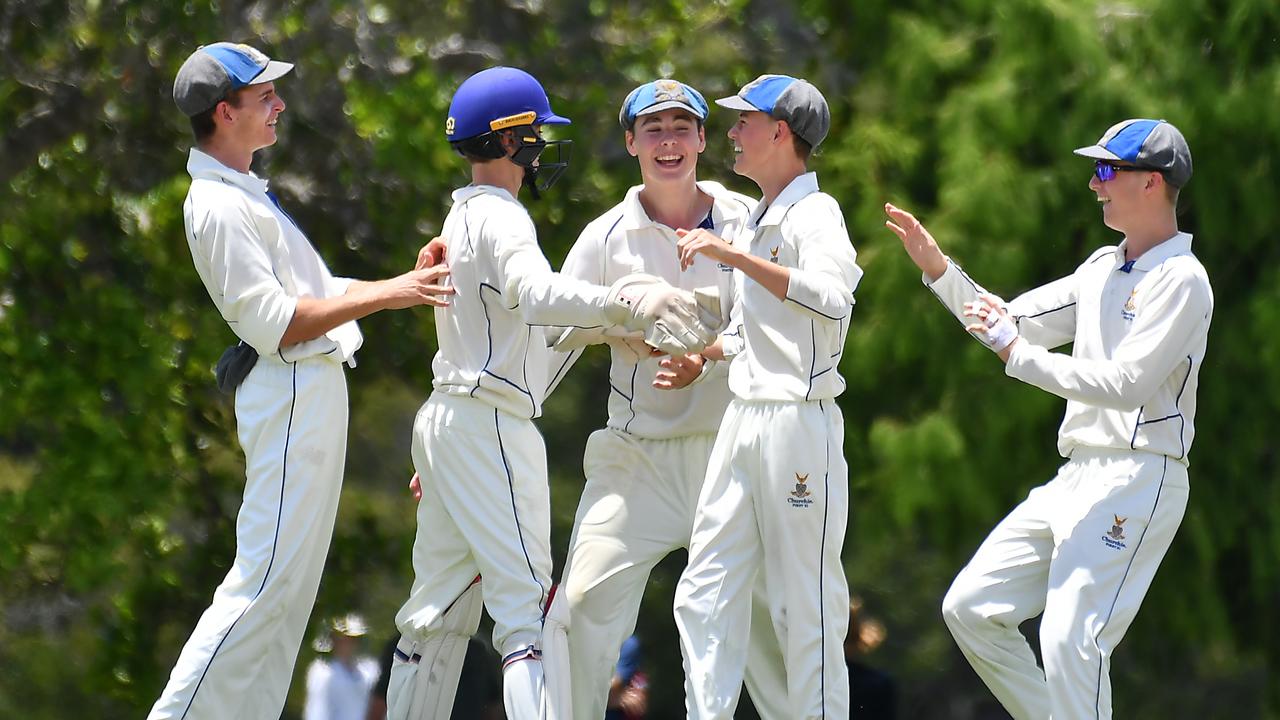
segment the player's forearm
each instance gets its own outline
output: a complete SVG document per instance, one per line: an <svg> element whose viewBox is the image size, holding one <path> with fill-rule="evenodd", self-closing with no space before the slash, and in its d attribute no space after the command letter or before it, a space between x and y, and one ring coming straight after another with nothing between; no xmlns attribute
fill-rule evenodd
<svg viewBox="0 0 1280 720"><path fill-rule="evenodd" d="M740 270L748 277L755 281L780 300L785 300L790 282L790 269L786 267L767 261L750 253L736 249L724 259L725 263Z"/></svg>
<svg viewBox="0 0 1280 720"><path fill-rule="evenodd" d="M1001 354L1006 361L1005 373L1009 376L1040 388L1065 399L1105 408L1124 411L1133 410L1144 404L1156 390L1163 376L1140 363L1079 358L1052 352L1019 339Z"/></svg>
<svg viewBox="0 0 1280 720"><path fill-rule="evenodd" d="M533 273L514 280L511 285L523 319L531 325L589 328L602 327L610 324L605 317L608 289L562 274L548 271Z"/></svg>
<svg viewBox="0 0 1280 720"><path fill-rule="evenodd" d="M380 291L377 283L353 281L344 295L320 299L308 297L299 298L293 315L280 342L280 348L317 338L332 329L345 323L362 318L387 306L387 300Z"/></svg>
<svg viewBox="0 0 1280 720"><path fill-rule="evenodd" d="M709 345L700 353L706 361L722 361L726 359L723 346L723 336L716 339L711 345Z"/></svg>

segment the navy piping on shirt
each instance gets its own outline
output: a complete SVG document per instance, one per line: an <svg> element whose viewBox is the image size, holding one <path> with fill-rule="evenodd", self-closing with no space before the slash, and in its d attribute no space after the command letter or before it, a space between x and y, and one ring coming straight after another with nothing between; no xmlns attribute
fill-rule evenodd
<svg viewBox="0 0 1280 720"><path fill-rule="evenodd" d="M1180 408L1181 398L1193 369L1194 364L1191 355L1187 355L1188 369L1175 400L1175 407L1179 412L1151 420L1142 420L1142 414L1145 410L1145 405L1140 408L1138 418L1135 424L1131 440L1131 449L1136 449L1136 437L1141 426L1162 422L1173 419L1179 419L1181 423L1179 439L1180 443L1180 454L1177 459L1184 459L1187 453L1185 439L1185 417Z"/></svg>

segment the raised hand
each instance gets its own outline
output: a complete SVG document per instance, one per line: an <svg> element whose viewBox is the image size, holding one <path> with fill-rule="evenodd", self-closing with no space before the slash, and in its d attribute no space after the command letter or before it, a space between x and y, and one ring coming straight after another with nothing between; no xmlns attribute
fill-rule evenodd
<svg viewBox="0 0 1280 720"><path fill-rule="evenodd" d="M928 276L931 281L935 281L945 273L947 265L947 259L928 230L912 214L886 202L885 210L890 219L884 224L902 240L904 248L914 263Z"/></svg>
<svg viewBox="0 0 1280 720"><path fill-rule="evenodd" d="M688 269L693 263L696 255L701 254L719 262L725 262L734 252L733 246L707 229L699 228L692 230L679 229L675 232L679 238L677 245L678 255L682 270Z"/></svg>

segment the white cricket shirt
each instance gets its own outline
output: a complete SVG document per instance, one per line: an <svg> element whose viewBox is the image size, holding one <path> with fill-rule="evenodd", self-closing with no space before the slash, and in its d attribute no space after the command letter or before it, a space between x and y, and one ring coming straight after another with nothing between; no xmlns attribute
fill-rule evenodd
<svg viewBox="0 0 1280 720"><path fill-rule="evenodd" d="M1022 338L1012 350L1005 373L1068 400L1059 434L1058 451L1067 458L1077 446L1147 450L1186 463L1193 437L1198 375L1204 358L1213 308L1213 295L1205 269L1191 252L1192 235L1181 232L1126 263L1124 244L1098 249L1071 275L1022 294L1006 305L1016 321ZM945 273L930 287L961 321L963 304L985 292L957 266L950 262ZM1070 356L1049 351L1065 343L1074 343Z"/></svg>
<svg viewBox="0 0 1280 720"><path fill-rule="evenodd" d="M675 230L651 219L638 199L642 185L631 188L620 203L587 225L566 258L562 272L592 283L606 286L631 273L647 273L661 278L673 286L690 291L704 287L719 287L723 313L730 309L733 269L700 254L689 269L680 271ZM680 390L660 390L651 386L658 369L658 359L644 359L638 364L614 351L611 358L608 427L649 439L664 439L702 433L716 433L730 397L726 381L726 363L709 362L697 382ZM699 227L707 228L728 242L743 241L744 227L756 203L746 196L730 191L717 182L700 181L696 186L714 200L710 213ZM556 373L560 377L580 352L574 352Z"/></svg>
<svg viewBox="0 0 1280 720"><path fill-rule="evenodd" d="M477 185L457 189L441 234L447 243L448 278L455 290L448 307L434 309L439 348L432 364L436 391L476 398L513 415L529 418L538 416L548 388L551 351L547 346L547 326L601 327L608 324L603 314L608 290L553 271L537 244L535 227L526 210L509 192L495 186Z"/></svg>
<svg viewBox="0 0 1280 720"><path fill-rule="evenodd" d="M287 363L318 355L333 355L355 367L354 355L362 343L362 336L354 320L334 328L317 338L282 348L278 345L292 319L299 297L325 298L343 295L352 280L333 276L299 227L268 193L268 181L255 175L240 173L193 147L187 165L192 181L183 209L185 231L196 270L220 313L238 337L264 356L276 355Z"/></svg>
<svg viewBox="0 0 1280 720"><path fill-rule="evenodd" d="M838 202L819 190L816 174L811 172L796 177L769 206L758 206L748 223L750 253L791 269L785 302L740 271L733 274L739 304L725 340L727 354L738 348L729 336L741 337L742 347L729 364L729 385L735 397L750 401L793 402L836 398L846 385L837 370L854 304L854 292L863 274L856 259Z"/></svg>

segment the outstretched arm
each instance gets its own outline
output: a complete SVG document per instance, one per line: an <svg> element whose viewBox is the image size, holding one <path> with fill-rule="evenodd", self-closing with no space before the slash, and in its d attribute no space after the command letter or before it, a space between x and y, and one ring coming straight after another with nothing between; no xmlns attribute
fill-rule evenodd
<svg viewBox="0 0 1280 720"><path fill-rule="evenodd" d="M1075 331L1075 298L1077 283L1074 274L1028 291L1007 303L981 286L944 254L931 234L913 215L887 203L884 208L891 219L885 225L898 236L912 261L922 270L924 280L931 291L974 336L985 342L984 334L968 327L978 315L967 311L989 298L990 304L1003 309L1021 336L1033 343L1051 348L1073 341Z"/></svg>
<svg viewBox="0 0 1280 720"><path fill-rule="evenodd" d="M343 295L323 299L299 297L292 317L279 343L283 347L313 339L344 323L362 318L377 311L391 309L403 309L420 305L443 307L449 305L445 295L454 294L454 289L436 282L448 275L448 265L439 264L422 270L413 270L393 278L374 282L352 281Z"/></svg>

